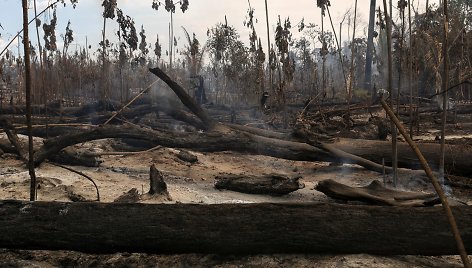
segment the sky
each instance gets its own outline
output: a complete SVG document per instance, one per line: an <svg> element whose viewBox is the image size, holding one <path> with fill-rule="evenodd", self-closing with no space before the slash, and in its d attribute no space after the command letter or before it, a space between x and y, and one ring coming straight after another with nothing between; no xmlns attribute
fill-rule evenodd
<svg viewBox="0 0 472 268"><path fill-rule="evenodd" d="M236 28L243 42L248 43L249 30L242 24L245 20L249 6L248 0L189 0L189 7L185 14L181 12L178 4L174 18L174 34L181 48L186 42L182 27L185 27L190 34L195 33L201 44L205 42L207 30L220 22L224 22L226 16L228 24ZM74 36L74 42L70 45L69 52L85 47L86 41L95 50L100 42L103 24L101 0L80 0L75 9L66 0L67 6L58 5L57 11L58 23L56 30L59 49L62 45L60 34L64 33L68 21L70 20ZM146 32L148 44L154 42L158 33L164 55L168 44L168 33L170 16L161 5L158 11L151 8L152 0L118 0L118 6L127 15L133 18L139 33L142 24ZM292 26L292 31L295 38L300 36L295 26L304 18L305 24L312 23L321 25L321 14L315 0L299 0L295 1L279 0L268 0L270 36L273 40L275 26L279 15L282 21L289 16ZM20 0L0 0L0 52L22 26L22 12ZM264 0L250 0L250 4L255 10L256 30L263 43L264 50L267 46ZM344 14L349 10L353 13L355 0L332 0L330 10L337 31ZM356 36L366 36L370 0L358 0L358 18ZM116 21L107 20L107 39L116 40L116 32L118 28ZM38 12L45 8L52 0L37 0ZM35 45L37 37L35 28L30 26L30 37ZM42 22L49 21L53 12L47 12L39 18ZM343 27L343 40L347 40L347 23ZM422 7L425 1L412 1L416 7ZM23 48L11 45L10 49L17 51ZM325 27L331 30L327 16L325 22ZM30 19L34 18L34 13L31 7L29 17ZM377 0L377 6L382 5L382 0ZM40 34L42 42L42 28ZM33 1L29 0L31 6ZM395 6L397 1L393 1Z"/></svg>

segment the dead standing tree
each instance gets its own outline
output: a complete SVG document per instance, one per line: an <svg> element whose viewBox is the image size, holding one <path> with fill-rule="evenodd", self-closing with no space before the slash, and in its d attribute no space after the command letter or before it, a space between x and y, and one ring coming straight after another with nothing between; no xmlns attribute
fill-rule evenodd
<svg viewBox="0 0 472 268"><path fill-rule="evenodd" d="M105 100L110 97L110 82L108 78L107 69L107 47L109 46L109 42L106 38L106 22L107 18L113 19L115 16L115 12L117 5L117 0L104 0L102 4L104 8L103 17L103 21L102 40L100 43L102 50L101 52L102 56L102 99Z"/></svg>
<svg viewBox="0 0 472 268"><path fill-rule="evenodd" d="M29 174L31 179L30 188L30 200L35 202L36 196L36 179L34 163L33 140L32 136L31 109L31 83L30 60L29 31L28 30L28 4L27 0L22 0L23 14L23 28L24 36L23 40L24 50L25 70L26 100L26 118L28 130L28 164Z"/></svg>
<svg viewBox="0 0 472 268"><path fill-rule="evenodd" d="M174 2L173 0L165 0L164 4L159 0L153 0L152 7L153 9L158 10L161 5L165 5L164 6L165 10L170 13L169 35L169 65L170 69L172 69L173 57L173 52L176 41L176 40L173 33L173 15L175 12L176 7L175 5L180 3L180 7L183 13L187 10L189 5L189 1L187 0L182 0Z"/></svg>

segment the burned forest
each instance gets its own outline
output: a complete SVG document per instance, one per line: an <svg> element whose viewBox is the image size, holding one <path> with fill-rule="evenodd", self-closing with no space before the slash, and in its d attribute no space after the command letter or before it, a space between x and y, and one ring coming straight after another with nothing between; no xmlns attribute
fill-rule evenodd
<svg viewBox="0 0 472 268"><path fill-rule="evenodd" d="M329 1L289 3L282 1L238 1L215 4L213 0L192 1L182 0L116 1L39 0L5 1L0 8L18 16L0 16L0 266L15 267L314 267L470 267L472 248L472 179L472 10L468 0L406 1L354 0L344 5Z"/></svg>

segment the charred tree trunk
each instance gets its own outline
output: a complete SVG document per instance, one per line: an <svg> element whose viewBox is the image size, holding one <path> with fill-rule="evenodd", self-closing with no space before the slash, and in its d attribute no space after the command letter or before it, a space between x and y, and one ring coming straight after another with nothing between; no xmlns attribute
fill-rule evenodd
<svg viewBox="0 0 472 268"><path fill-rule="evenodd" d="M284 195L300 189L304 188L304 184L299 182L300 177L290 178L286 176L277 174L271 174L267 175L258 176L242 175L232 175L216 176L215 188L219 189L223 189L245 193L254 194L264 194L278 196Z"/></svg>
<svg viewBox="0 0 472 268"><path fill-rule="evenodd" d="M391 189L385 187L377 180L372 181L368 186L358 187L353 187L345 185L330 179L327 179L319 182L315 188L317 190L328 196L339 200L350 201L360 201L372 204L395 206L430 206L441 203L440 202L435 193L427 193L409 192Z"/></svg>
<svg viewBox="0 0 472 268"><path fill-rule="evenodd" d="M191 252L236 254L241 253L342 253L346 254L364 253L384 255L449 255L457 253L454 241L448 230L448 224L441 207L417 208L329 204L225 204L209 205L187 204L159 204L80 203L0 201L0 247L5 248L38 249L64 249L98 253L123 251L134 252L178 253ZM466 206L453 208L467 248L472 248L472 208ZM400 219L402 224L392 224Z"/></svg>
<svg viewBox="0 0 472 268"><path fill-rule="evenodd" d="M375 18L375 14L376 0L370 0L370 5L369 22L368 31L367 48L366 52L365 71L364 87L370 92L372 96L375 96L375 92L371 92L373 88L371 83L372 79L372 70L373 50L374 46L373 41L374 36Z"/></svg>
<svg viewBox="0 0 472 268"><path fill-rule="evenodd" d="M391 162L391 152L392 148L390 143L385 141L346 139L341 139L340 141L333 144L336 148L363 158L374 161L378 161L384 158L388 166ZM472 175L472 165L470 165L470 159L472 159L472 147L468 146L454 145L446 145L446 151L445 166L446 174L452 174L466 176ZM416 156L407 143L403 142L397 142L398 154L398 166L404 168L421 169L420 163ZM418 146L432 168L437 170L439 167L440 145L436 143L420 143Z"/></svg>
<svg viewBox="0 0 472 268"><path fill-rule="evenodd" d="M160 195L169 198L169 194L167 190L167 185L164 180L162 173L154 166L156 165L151 165L150 170L150 189L148 193L150 195Z"/></svg>

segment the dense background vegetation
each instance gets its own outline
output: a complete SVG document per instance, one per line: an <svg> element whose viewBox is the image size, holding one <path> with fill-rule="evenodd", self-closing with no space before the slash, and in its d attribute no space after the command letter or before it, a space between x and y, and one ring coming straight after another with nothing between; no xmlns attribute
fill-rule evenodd
<svg viewBox="0 0 472 268"><path fill-rule="evenodd" d="M241 22L250 29L250 36L241 36L233 26L224 21L208 27L206 40L197 40L196 35L184 29L173 29L154 37L146 36L146 25L140 26L118 6L116 0L103 0L103 38L97 51L92 51L91 45L73 51L68 48L74 39L74 30L69 23L66 29L57 29L57 19L55 10L62 7L62 2L49 8L51 20L42 21L40 16L35 22L39 33L42 37L37 46L31 46L31 53L33 87L32 98L34 104L42 104L56 100L64 101L66 105L78 104L98 99L110 99L124 102L137 92L152 83L154 78L148 72L148 67L159 65L168 71L193 94L195 86L198 82L194 77L199 75L203 76L209 100L214 103L236 106L256 105L264 90L270 93L269 104L279 107L292 103L303 103L307 100L324 101L328 99L346 100L368 100L375 89L386 87L386 46L385 19L380 9L376 10L373 30L372 63L366 60L368 43L367 32L353 28L355 22L354 11L346 12L346 20L352 21L349 36L335 31L336 26L331 28L330 1L317 1L323 19L322 26L303 21L294 23L288 18L279 18L275 25L275 36L271 36L270 48L261 42L260 36L267 33L257 33L254 25L265 18L263 13L256 14L249 4L247 15ZM443 34L441 6L425 4L425 12L420 13L404 1L399 1L393 12L393 19L394 91L398 91L400 97L410 95L410 84L414 96L428 97L439 91L443 77L441 72ZM449 86L467 81L471 73L471 38L469 1L455 0L450 2L449 49ZM0 74L1 78L0 105L24 103L23 60L12 46L2 52L0 60ZM149 12L185 12L192 4L187 1L154 1L150 5ZM459 100L471 98L469 85L465 83L452 90L449 96ZM184 43L178 43L174 31L185 32ZM161 45L161 35L172 41L167 48ZM112 42L107 38L112 35L118 35L118 42ZM59 49L57 43L59 37L64 45ZM76 5L78 1L70 1L63 4ZM301 32L296 39L292 37L293 32ZM366 66L371 66L373 71L366 71ZM110 31L114 28L118 28L117 34Z"/></svg>

